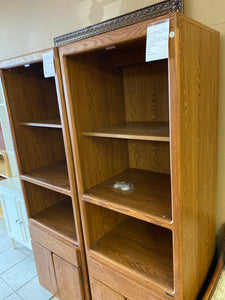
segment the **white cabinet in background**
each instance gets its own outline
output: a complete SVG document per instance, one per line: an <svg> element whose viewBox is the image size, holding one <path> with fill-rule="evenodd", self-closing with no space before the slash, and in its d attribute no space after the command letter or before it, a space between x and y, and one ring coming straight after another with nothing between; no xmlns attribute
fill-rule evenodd
<svg viewBox="0 0 225 300"><path fill-rule="evenodd" d="M23 244L27 247L31 249L31 240L28 227L28 221L24 202L21 185L18 177L14 177L6 179L0 182L0 196L1 204L6 225L7 229L8 236L9 236L12 242L13 246L15 246L14 240L16 240Z"/></svg>

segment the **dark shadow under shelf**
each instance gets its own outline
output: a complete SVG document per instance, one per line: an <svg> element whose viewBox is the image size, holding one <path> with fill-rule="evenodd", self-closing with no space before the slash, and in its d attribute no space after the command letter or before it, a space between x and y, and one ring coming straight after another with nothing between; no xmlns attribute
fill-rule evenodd
<svg viewBox="0 0 225 300"><path fill-rule="evenodd" d="M172 215L171 202L171 190L170 175L134 169L128 169L86 191L82 198L86 201L101 206L150 222L163 226L167 228L171 228ZM134 185L134 192L126 192L112 188L113 184L119 181L123 181L131 183Z"/></svg>
<svg viewBox="0 0 225 300"><path fill-rule="evenodd" d="M71 194L68 175L66 162L65 160L49 165L30 171L25 174L21 175L21 179L38 185L47 188L64 194L69 195Z"/></svg>
<svg viewBox="0 0 225 300"><path fill-rule="evenodd" d="M173 265L172 242L172 233L170 230L145 222L129 217L121 222L97 241L91 245L92 253L98 254L111 260L116 264L122 265L124 267L135 274L144 276L162 286L173 289Z"/></svg>

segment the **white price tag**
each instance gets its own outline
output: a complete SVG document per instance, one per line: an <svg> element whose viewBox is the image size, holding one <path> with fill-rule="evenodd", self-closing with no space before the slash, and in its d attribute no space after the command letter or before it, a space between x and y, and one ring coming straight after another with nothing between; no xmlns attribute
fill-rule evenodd
<svg viewBox="0 0 225 300"><path fill-rule="evenodd" d="M43 55L43 64L44 74L45 78L52 77L56 76L55 75L54 57L54 53L53 50L52 50L48 52L43 54L42 57Z"/></svg>
<svg viewBox="0 0 225 300"><path fill-rule="evenodd" d="M148 25L147 31L146 52L146 62L158 60L168 58L169 50L169 20L157 24L153 24L149 26Z"/></svg>

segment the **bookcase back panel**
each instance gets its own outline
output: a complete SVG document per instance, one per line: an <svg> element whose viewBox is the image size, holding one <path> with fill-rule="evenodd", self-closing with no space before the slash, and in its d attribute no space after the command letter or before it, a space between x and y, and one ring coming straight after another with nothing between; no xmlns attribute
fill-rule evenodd
<svg viewBox="0 0 225 300"><path fill-rule="evenodd" d="M130 168L134 168L161 173L170 174L170 147L169 143L161 142L138 141L128 140L129 158L129 164Z"/></svg>
<svg viewBox="0 0 225 300"><path fill-rule="evenodd" d="M30 216L32 217L39 212L45 210L45 209L50 207L66 198L66 196L62 194L49 190L31 183L26 182L24 181L23 183L25 188L26 198L28 205Z"/></svg>
<svg viewBox="0 0 225 300"><path fill-rule="evenodd" d="M84 203L85 212L88 232L89 238L88 236L88 241L90 245L90 246L94 243L114 227L119 224L122 220L126 218L126 216L121 214L114 211L111 211L102 207L94 205L90 203Z"/></svg>
<svg viewBox="0 0 225 300"><path fill-rule="evenodd" d="M126 107L126 121L169 121L169 112L168 89L168 60L163 60L150 63L144 63L127 66L123 67L124 96Z"/></svg>
<svg viewBox="0 0 225 300"><path fill-rule="evenodd" d="M73 109L76 116L75 123L78 132L86 131L122 122L125 120L125 104L123 100L123 94L122 71L118 68L113 69L109 61L105 59L105 56L100 53L90 53L87 55L79 55L67 59L68 70L70 81L69 83L71 92ZM83 117L87 115L88 113L88 117Z"/></svg>
<svg viewBox="0 0 225 300"><path fill-rule="evenodd" d="M59 115L58 102L57 98L54 78L44 78L43 72L43 68L42 63L36 63L38 64L33 64L26 68L23 66L10 69L3 70L4 81L5 83L8 96L10 99L10 106L12 117L14 122L21 122L39 120L55 119L59 119Z"/></svg>
<svg viewBox="0 0 225 300"><path fill-rule="evenodd" d="M170 152L169 143L158 142L140 141L104 138L82 137L79 145L83 145L80 152L80 162L81 162L84 190L86 190L119 173L129 168L133 168L160 173L170 174Z"/></svg>
<svg viewBox="0 0 225 300"><path fill-rule="evenodd" d="M22 173L25 173L31 170L39 168L65 159L65 152L63 140L62 131L58 129L38 128L21 126L17 128L17 136L16 134L17 146L19 151Z"/></svg>

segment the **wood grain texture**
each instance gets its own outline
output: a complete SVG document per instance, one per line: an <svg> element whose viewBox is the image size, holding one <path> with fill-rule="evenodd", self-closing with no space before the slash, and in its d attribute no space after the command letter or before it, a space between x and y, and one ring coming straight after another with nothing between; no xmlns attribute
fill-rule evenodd
<svg viewBox="0 0 225 300"><path fill-rule="evenodd" d="M67 169L66 161L59 161L59 162L36 169L28 172L22 175L21 174L21 179L41 186L44 187L51 189L64 194L69 195L71 194Z"/></svg>
<svg viewBox="0 0 225 300"><path fill-rule="evenodd" d="M75 266L79 267L80 263L80 259L79 258L81 254L79 250L79 246L73 243L73 245L70 240L68 244L68 239L60 240L61 236L60 238L58 234L51 235L49 231L46 231L42 228L40 229L36 227L36 222L34 222L31 218L29 221L29 228L32 240L37 243L39 244L53 253L62 258L69 263Z"/></svg>
<svg viewBox="0 0 225 300"><path fill-rule="evenodd" d="M86 239L87 238L88 249L90 249L91 245L92 244L107 233L109 231L116 226L124 219L126 218L126 216L114 211L110 211L110 210L103 207L98 206L91 203L83 203L83 207L85 210L85 226L87 233Z"/></svg>
<svg viewBox="0 0 225 300"><path fill-rule="evenodd" d="M58 289L58 296L60 300L69 300L71 299L82 300L84 299L83 292L83 287L81 281L81 276L80 269L73 266L69 264L65 261L55 255L53 255L53 259L55 268L56 278Z"/></svg>
<svg viewBox="0 0 225 300"><path fill-rule="evenodd" d="M34 242L32 242L32 247L36 265L39 281L41 285L49 291L55 296L58 296L57 289L56 279L55 274L53 263L52 255L50 251L44 248L38 244Z"/></svg>
<svg viewBox="0 0 225 300"><path fill-rule="evenodd" d="M167 122L169 119L169 112L168 89L168 60L159 60L159 61L147 63L143 62L138 64L134 64L129 66L124 66L122 69L123 75L124 93L126 108L126 121L161 121Z"/></svg>
<svg viewBox="0 0 225 300"><path fill-rule="evenodd" d="M119 294L114 291L106 286L105 286L99 282L91 278L90 279L91 288L92 298L94 300L126 300L126 298Z"/></svg>
<svg viewBox="0 0 225 300"><path fill-rule="evenodd" d="M160 141L169 142L169 128L168 123L156 122L127 122L109 127L96 129L91 131L81 133L86 136L104 137L113 138L130 139L139 140Z"/></svg>
<svg viewBox="0 0 225 300"><path fill-rule="evenodd" d="M216 189L217 143L217 114L218 92L218 60L219 38L218 33L198 25L185 17L178 15L178 29L176 36L175 54L176 58L171 60L171 67L175 74L169 75L172 79L170 87L171 91L170 105L171 109L171 147L172 159L171 166L172 172L173 208L175 231L174 249L175 253L175 270L177 278L175 278L175 287L180 299L195 299L208 271L213 255L215 247L215 211ZM176 91L174 84L180 86Z"/></svg>
<svg viewBox="0 0 225 300"><path fill-rule="evenodd" d="M162 142L142 141L137 141L129 140L128 142L129 168L133 168L150 171L158 173L170 174L170 144Z"/></svg>
<svg viewBox="0 0 225 300"><path fill-rule="evenodd" d="M150 222L163 226L167 228L171 228L172 218L171 202L170 179L169 175L155 173L146 171L142 171L135 169L129 169L109 179L86 191L83 197L84 200L116 211L125 214ZM124 181L134 185L134 191L130 192L123 191L113 188L113 185L117 182L122 182Z"/></svg>
<svg viewBox="0 0 225 300"><path fill-rule="evenodd" d="M104 277L104 283L118 293L124 295L127 299L136 300L141 300L139 299L148 300L150 299L153 300L171 299L171 296L166 295L165 291L159 293L152 287L151 289L147 288L142 284L138 284L136 281L132 281L128 276L124 276L117 272L117 270L113 270L112 268L105 265L91 258L88 259L90 277L102 282Z"/></svg>
<svg viewBox="0 0 225 300"><path fill-rule="evenodd" d="M37 228L39 223L44 226L50 230L55 231L60 235L62 235L76 243L77 238L76 237L76 233L74 223L74 222L71 199L65 199L64 201L60 201L60 202L46 209L41 211L37 214L33 215L32 218L36 223Z"/></svg>
<svg viewBox="0 0 225 300"><path fill-rule="evenodd" d="M151 281L152 280L166 287L173 289L173 266L172 243L172 235L170 231L145 222L136 220L132 218L127 218L120 223L101 238L91 245L92 251L111 260L119 266L121 265L131 272L133 272L146 278Z"/></svg>

